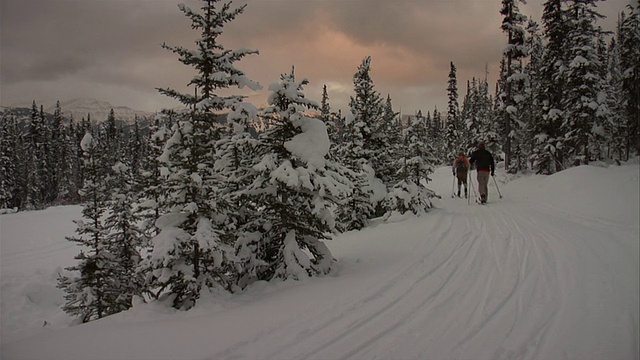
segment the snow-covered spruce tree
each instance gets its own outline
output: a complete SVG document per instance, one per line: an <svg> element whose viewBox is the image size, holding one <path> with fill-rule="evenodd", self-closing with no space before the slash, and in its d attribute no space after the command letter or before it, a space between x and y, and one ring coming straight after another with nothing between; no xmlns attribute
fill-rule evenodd
<svg viewBox="0 0 640 360"><path fill-rule="evenodd" d="M415 214L419 215L424 213L433 206L430 199L436 196L435 192L425 187L430 180L429 176L433 171L433 166L436 162L431 145L428 143L427 130L425 119L421 116L411 117L411 122L407 129L403 144L404 146L403 157L399 162L401 166L399 170L398 180L390 190L385 201L389 210L403 213L410 211Z"/></svg>
<svg viewBox="0 0 640 360"><path fill-rule="evenodd" d="M445 163L454 158L460 150L461 142L460 136L461 130L461 122L459 119L460 108L459 110L457 83L457 78L456 74L457 70L453 62L450 62L450 70L448 78L447 95L448 93L448 108L446 120L445 143L446 149L445 158L442 159Z"/></svg>
<svg viewBox="0 0 640 360"><path fill-rule="evenodd" d="M45 165L48 176L48 180L44 186L45 195L43 199L45 206L53 203L58 200L59 193L60 173L65 166L61 163L64 159L64 150L62 147L61 139L63 131L63 122L61 106L58 100L55 108L52 121L46 124L47 127L48 143L45 156Z"/></svg>
<svg viewBox="0 0 640 360"><path fill-rule="evenodd" d="M92 130L90 122L90 118L86 119L83 117L80 122L74 125L71 132L70 128L70 139L72 175L72 198L74 203L82 202L82 197L79 190L81 190L84 185L84 152L81 147L82 141L87 133L92 133Z"/></svg>
<svg viewBox="0 0 640 360"><path fill-rule="evenodd" d="M330 150L329 157L334 159L337 157L335 153L335 146L340 142L341 132L341 116L335 113L331 112L331 108L329 102L329 96L327 91L327 87L325 84L323 87L322 97L320 107L320 117L327 127L327 129L331 143L332 149Z"/></svg>
<svg viewBox="0 0 640 360"><path fill-rule="evenodd" d="M59 116L59 119L54 121L54 124L59 121L59 127L54 126L54 130L57 128L58 136L54 150L56 161L57 195L57 202L63 204L70 204L79 202L77 193L80 188L75 181L77 170L75 166L78 161L74 158L77 154L76 148L79 147L79 142L76 143L72 117L69 121L63 117L61 108L58 105L54 117Z"/></svg>
<svg viewBox="0 0 640 360"><path fill-rule="evenodd" d="M321 102L320 109L320 118L326 123L330 121L331 117L331 110L329 102L329 98L326 85L323 85L323 89Z"/></svg>
<svg viewBox="0 0 640 360"><path fill-rule="evenodd" d="M382 143L374 154L375 157L373 163L379 165L375 166L377 177L381 179L385 185L392 186L398 181L400 168L404 150L403 145L403 130L401 122L398 119L398 113L393 110L392 101L390 95L388 95L383 108L383 115L375 133L383 134L377 141Z"/></svg>
<svg viewBox="0 0 640 360"><path fill-rule="evenodd" d="M133 207L137 200L134 190L134 178L129 167L121 162L117 162L112 168L109 184L109 198L107 202L107 216L103 223L107 231L105 238L112 256L111 263L112 270L109 275L110 290L110 306L115 312L123 311L131 307L133 297L141 295L143 286L143 274L137 270L141 260L140 252L146 241L145 235L139 226L140 218L135 212Z"/></svg>
<svg viewBox="0 0 640 360"><path fill-rule="evenodd" d="M83 323L118 312L113 306L113 300L117 295L110 280L113 275L113 267L114 255L107 240L107 230L102 219L107 209L108 193L106 175L104 171L102 152L98 143L88 132L82 140L81 144L84 154L84 186L80 192L84 204L82 212L83 220L75 221L77 225L77 236L66 239L74 242L83 248L75 258L79 263L66 269L73 273L64 276L60 275L58 287L66 292L63 310L73 316Z"/></svg>
<svg viewBox="0 0 640 360"><path fill-rule="evenodd" d="M168 170L165 165L160 160L164 146L171 135L170 131L175 121L173 118L177 115L171 110L166 110L161 113L156 115L149 126L149 134L143 139L143 144L145 156L142 160L141 164L141 168L137 178L136 185L139 190L137 208L137 213L141 219L141 227L146 237L151 238L158 234L159 230L156 226L156 222L162 213L166 213L166 208L165 204L166 196L164 184Z"/></svg>
<svg viewBox="0 0 640 360"><path fill-rule="evenodd" d="M474 139L472 134L477 134L478 124L478 119L476 118L475 107L475 103L477 96L477 82L475 76L471 81L467 81L467 90L463 100L461 110L459 115L461 120L461 124L463 124L463 130L460 135L460 150L466 151L472 147L476 140Z"/></svg>
<svg viewBox="0 0 640 360"><path fill-rule="evenodd" d="M620 63L620 49L616 40L620 38L620 20L617 29L616 38L611 39L607 53L607 81L606 85L607 103L610 113L604 124L606 136L606 157L609 159L615 159L618 161L625 159L626 152L625 143L627 133L625 112L622 91L623 78Z"/></svg>
<svg viewBox="0 0 640 360"><path fill-rule="evenodd" d="M446 145L446 125L443 120L442 113L438 110L436 105L434 108L430 123L432 125L428 127L429 138L433 140L435 156L437 160L437 164L448 164L450 161L448 155L449 150ZM428 113L427 118L430 117Z"/></svg>
<svg viewBox="0 0 640 360"><path fill-rule="evenodd" d="M374 88L374 85L370 75L371 67L371 57L366 57L358 68L358 70L354 76L354 88L355 96L351 98L349 106L353 117L353 121L361 134L362 142L361 147L356 149L352 157L365 160L375 169L378 164L372 164L384 143L382 139L384 135L376 132L383 120L384 113L384 109L380 95Z"/></svg>
<svg viewBox="0 0 640 360"><path fill-rule="evenodd" d="M233 107L232 111L227 115L227 132L216 144L216 153L215 170L219 177L218 191L220 203L225 204L232 210L228 212L227 217L222 225L224 231L223 237L226 243L234 243L239 236L238 234L253 214L259 211L255 202L245 191L256 176L256 171L252 168L256 161L256 151L257 144L255 124L259 121L257 108L249 103L239 103Z"/></svg>
<svg viewBox="0 0 640 360"><path fill-rule="evenodd" d="M565 71L566 58L564 46L567 29L567 25L565 13L562 7L562 0L547 0L544 4L543 17L543 33L546 43L543 48L537 71L531 79L534 85L532 97L537 110L529 127L529 136L532 141L532 148L530 157L533 172L545 174L551 174L564 168L563 160L564 156L562 142L561 126L563 115L561 99L562 99L565 83ZM532 54L531 62L536 62L538 54Z"/></svg>
<svg viewBox="0 0 640 360"><path fill-rule="evenodd" d="M565 115L562 127L565 134L564 143L573 165L588 164L598 144L594 137L603 133L604 115L606 111L606 96L604 96L605 79L601 77L603 64L597 50L597 40L601 34L602 30L596 26L596 21L603 17L596 10L596 0L575 0L570 6L568 10L571 26L569 33L567 45L568 53L568 64L566 72L566 91L562 102Z"/></svg>
<svg viewBox="0 0 640 360"><path fill-rule="evenodd" d="M342 135L343 141L339 143L336 149L336 154L339 162L350 170L346 174L352 183L353 189L351 194L346 198L341 201L339 206L336 210L338 222L337 226L340 231L344 231L355 230L364 228L375 215L375 205L385 197L379 193L378 196L374 196L374 189L379 189L384 194L386 194L382 181L375 177L375 172L367 160L358 156L364 147L363 134L361 130L362 122L356 122L351 113L345 120L345 124Z"/></svg>
<svg viewBox="0 0 640 360"><path fill-rule="evenodd" d="M354 83L355 97L351 98L350 105L351 113L346 117L343 140L336 151L341 163L351 170L351 180L354 187L353 192L344 204L338 210L338 217L341 222L341 230L348 230L359 229L367 225L369 220L385 213L383 201L387 192L385 184L378 177L376 168L381 164L374 164L377 155L382 152L384 134L376 133L384 113L379 93L374 89L374 85L370 76L371 64L371 57L366 57L354 76Z"/></svg>
<svg viewBox="0 0 640 360"><path fill-rule="evenodd" d="M214 172L215 143L222 135L223 127L216 122L216 112L233 107L242 101L243 96L219 96L215 92L225 88L247 86L255 90L260 86L251 81L238 69L234 66L235 62L256 51L243 49L234 51L226 49L217 41L225 24L231 21L244 10L245 6L233 9L228 2L217 9L215 0L202 0L201 12L195 12L183 4L179 5L180 10L191 20L193 29L200 31L200 36L196 41L197 50L162 45L167 49L179 55L179 61L196 69L198 73L188 84L196 87L194 94L184 94L172 89L158 89L161 93L174 98L191 109L180 115L172 130L173 134L167 141L161 159L168 170L165 185L167 213L161 216L156 223L161 232L152 239L153 251L140 267L150 271L146 287L156 289L157 294L169 298L176 309L188 309L193 306L204 289L211 291L230 290L234 284L235 268L233 246L222 241L221 236L228 209L218 192L218 184L222 178Z"/></svg>
<svg viewBox="0 0 640 360"><path fill-rule="evenodd" d="M569 24L563 4L563 0L547 0L544 4L542 19L544 37L546 41L543 57L537 79L536 101L541 108L541 116L535 119L531 131L534 137L534 145L532 151L533 169L538 173L550 174L565 169L564 135L561 127L565 114L562 102L566 86L567 53L566 48L567 37L569 30Z"/></svg>
<svg viewBox="0 0 640 360"><path fill-rule="evenodd" d="M640 156L640 2L636 1L635 4L629 4L627 8L628 12L621 24L620 29L620 64L623 78L622 93L625 111L624 113L627 132L626 137L626 160L630 157L632 152L635 151L636 156Z"/></svg>
<svg viewBox="0 0 640 360"><path fill-rule="evenodd" d="M134 119L134 125L128 136L126 147L126 154L124 154L131 168L131 172L136 178L140 172L144 156L145 156L144 151L146 150L144 146L144 140L141 131L137 115Z"/></svg>
<svg viewBox="0 0 640 360"><path fill-rule="evenodd" d="M304 97L303 86L307 84L306 80L297 82L293 71L289 74L282 75L281 82L270 85L269 107L264 110L264 116L272 126L259 136L258 153L258 162L252 167L257 173L251 185L247 187L246 194L252 198L260 212L255 212L248 223L244 225L236 246L238 258L242 261L242 277L239 284L243 286L257 280L269 280L275 278L291 278L298 279L329 273L334 259L323 241L330 239L335 223L333 212L335 201L346 196L350 190L350 183L342 173L347 170L326 158L330 144L325 124L320 120L311 117L304 112L310 109L318 110L318 104Z"/></svg>
<svg viewBox="0 0 640 360"><path fill-rule="evenodd" d="M483 142L489 146L497 141L498 137L491 130L491 100L488 94L488 84L486 79L480 80L474 79L467 85L468 89L463 104L461 116L463 127L460 150L468 154L474 150L478 142ZM451 159L447 159L447 163L451 163Z"/></svg>
<svg viewBox="0 0 640 360"><path fill-rule="evenodd" d="M98 134L99 141L104 144L105 150L105 163L106 171L110 171L112 166L122 158L123 142L124 140L121 132L116 122L115 111L111 109L107 117L106 121L100 124Z"/></svg>
<svg viewBox="0 0 640 360"><path fill-rule="evenodd" d="M501 145L499 129L499 125L503 122L498 120L499 113L498 115L495 109L495 101L489 93L489 85L486 77L480 84L479 91L480 95L479 100L479 120L480 118L477 140L485 143L487 149L493 153L496 161L500 161L502 159L501 155ZM473 144L473 149L475 149L475 144Z"/></svg>
<svg viewBox="0 0 640 360"><path fill-rule="evenodd" d="M522 123L520 133L519 140L520 146L514 150L516 162L519 164L518 168L522 170L531 168L535 163L536 156L534 152L539 143L537 124L544 114L543 107L539 102L540 84L540 77L544 52L544 46L542 36L537 23L530 19L527 24L527 33L525 44L527 50L528 60L523 68L524 80L522 95L523 99L520 103L520 119ZM520 151L519 157L518 150Z"/></svg>
<svg viewBox="0 0 640 360"><path fill-rule="evenodd" d="M461 150L467 153L474 151L478 142L483 142L491 152L495 155L499 154L499 141L500 137L495 129L496 124L492 110L492 100L489 94L489 84L487 78L486 74L484 79L480 80L472 79L470 94L468 97L469 105L462 106L468 108L468 113L465 117L465 125L468 130L469 136L466 142L464 140ZM449 159L448 164L452 161Z"/></svg>
<svg viewBox="0 0 640 360"><path fill-rule="evenodd" d="M523 169L526 165L523 144L525 125L521 120L522 112L521 106L525 98L524 89L527 79L523 71L522 61L526 56L526 49L525 44L526 32L523 25L527 19L526 15L521 14L518 5L519 0L502 0L502 7L499 14L504 15L501 28L508 35L508 42L502 53L505 59L504 76L504 87L501 91L500 99L504 117L504 139L505 167L510 171L516 172Z"/></svg>
<svg viewBox="0 0 640 360"><path fill-rule="evenodd" d="M24 145L25 156L26 160L23 164L24 182L25 182L24 193L24 208L31 209L39 209L43 207L45 203L47 178L46 154L48 136L42 105L39 112L35 101L33 101L29 122L26 127L26 131Z"/></svg>
<svg viewBox="0 0 640 360"><path fill-rule="evenodd" d="M11 115L7 116L3 116L1 120L0 135L0 209L11 209L18 208L21 202L20 179L19 164L21 164L20 151L20 134L15 116Z"/></svg>
<svg viewBox="0 0 640 360"><path fill-rule="evenodd" d="M353 78L355 96L351 98L349 105L354 124L358 129L361 135L362 141L362 146L351 157L365 160L371 168L375 171L376 177L384 181L379 175L385 172L384 167L387 161L378 161L385 157L386 148L388 144L385 137L388 135L383 132L385 123L389 122L388 118L393 114L393 110L387 111L380 95L375 89L371 75L371 57L367 56L362 62Z"/></svg>

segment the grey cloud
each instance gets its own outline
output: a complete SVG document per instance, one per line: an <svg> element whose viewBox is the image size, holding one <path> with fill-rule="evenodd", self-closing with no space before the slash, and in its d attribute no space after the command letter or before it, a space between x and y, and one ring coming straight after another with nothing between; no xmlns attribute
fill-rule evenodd
<svg viewBox="0 0 640 360"><path fill-rule="evenodd" d="M3 55L2 70L4 79L11 82L21 81L50 80L77 73L93 68L109 68L126 67L130 60L143 58L161 54L160 43L171 36L171 29L176 22L174 14L177 10L174 3L171 17L164 8L169 8L170 2L130 1L55 1L21 0L19 1L4 1L2 11L2 37L1 41Z"/></svg>
<svg viewBox="0 0 640 360"><path fill-rule="evenodd" d="M410 101L425 110L434 108L417 99L430 97L438 103L445 92L450 60L458 66L459 89L471 78L484 76L486 64L492 76L497 73L497 63L506 38L500 29L499 1L327 0L250 0L234 2L235 7L247 2L246 11L226 26L221 41L226 48L246 47L260 50L260 55L246 58L238 66L266 86L293 65L312 82L306 89L314 96L319 93L323 83L339 83L341 89L349 88L357 67L365 56L373 55L373 79L384 94L389 92L396 103L408 109ZM198 33L191 29L189 20L178 10L177 3L182 2L195 9L202 5L199 0L2 0L0 43L3 98L20 96L31 98L28 88L54 89L56 83L73 84L82 96L91 91L104 95L107 89L128 89L119 92L134 94L136 99L155 91L154 87L172 87L184 92L194 70L179 63L176 55L160 48L161 42L192 48ZM623 9L628 0L611 0L599 3L599 8L610 16ZM540 12L543 0L531 0L520 9L535 14ZM345 103L348 99L338 99L341 92L335 95L332 101ZM73 90L66 88L64 94L71 94Z"/></svg>

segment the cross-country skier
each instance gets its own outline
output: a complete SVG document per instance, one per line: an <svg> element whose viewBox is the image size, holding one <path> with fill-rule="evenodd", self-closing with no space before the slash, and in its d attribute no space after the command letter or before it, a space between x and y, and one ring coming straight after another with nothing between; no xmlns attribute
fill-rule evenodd
<svg viewBox="0 0 640 360"><path fill-rule="evenodd" d="M494 176L495 172L495 164L493 156L489 151L485 149L485 143L479 143L476 151L474 151L470 157L470 163L473 167L474 163L477 171L477 177L481 203L484 204L487 202L488 194L488 189L489 175Z"/></svg>
<svg viewBox="0 0 640 360"><path fill-rule="evenodd" d="M467 175L470 168L469 161L462 151L454 161L452 168L453 175L458 179L458 185L457 196L460 197L461 193L461 186L464 185L464 189L465 199L468 195L467 184Z"/></svg>

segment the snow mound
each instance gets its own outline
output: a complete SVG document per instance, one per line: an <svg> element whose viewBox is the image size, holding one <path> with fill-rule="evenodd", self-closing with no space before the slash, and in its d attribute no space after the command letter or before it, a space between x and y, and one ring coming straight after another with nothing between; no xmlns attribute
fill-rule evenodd
<svg viewBox="0 0 640 360"><path fill-rule="evenodd" d="M613 166L606 168L586 165L568 169L545 178L540 183L533 193L533 198L565 211L588 217L592 217L608 221L630 223L637 222L640 217L640 191L638 187L640 174L638 165Z"/></svg>

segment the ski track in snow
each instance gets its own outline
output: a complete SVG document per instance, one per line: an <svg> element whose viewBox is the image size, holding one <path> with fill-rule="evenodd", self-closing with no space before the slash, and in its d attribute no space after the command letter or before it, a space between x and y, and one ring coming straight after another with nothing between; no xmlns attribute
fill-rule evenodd
<svg viewBox="0 0 640 360"><path fill-rule="evenodd" d="M602 336L592 337L586 342L577 335L575 317L567 315L572 309L604 320L612 315L603 305L620 298L610 291L626 287L624 283L612 284L604 281L589 294L580 293L577 285L594 280L587 275L612 273L598 267L615 262L616 257L598 256L607 252L606 244L592 243L590 253L579 253L580 243L598 233L602 239L617 241L617 232L633 234L637 229L620 229L618 224L582 217L562 217L563 213L548 206L523 200L495 200L488 206L469 205L458 198L445 203L446 210L437 210L423 218L426 237L417 244L404 264L388 278L381 278L373 288L353 290L358 296L347 297L350 301L327 308L324 316L316 312L277 325L251 339L236 344L213 357L227 359L260 357L274 359L389 359L401 354L409 358L499 359L532 358L598 358L611 356L610 343L633 344L635 329L606 328L610 321L599 324L587 321L582 325L602 327ZM634 302L632 297L624 303L627 311L633 311ZM584 259L585 267L574 268L583 261L567 261L566 257ZM244 354L245 349L262 349L259 353ZM593 308L594 301L600 304L600 309ZM631 251L628 264L634 263ZM586 300L583 295L594 295Z"/></svg>
<svg viewBox="0 0 640 360"><path fill-rule="evenodd" d="M179 317L173 330L212 328L225 336L215 336L199 333L172 345L171 336L153 341L155 350L146 357L171 358L180 355L177 349L201 346L188 357L215 359L557 359L569 358L590 359L638 359L638 241L638 225L571 213L544 202L518 195L516 191L499 200L491 183L489 205L483 206L447 196L450 185L450 169L442 168L433 176L442 180L432 185L443 197L437 208L425 216L392 223L375 225L358 233L348 233L329 245L335 254L346 253L353 257L341 259L332 277L311 280L309 284L287 287L283 291L264 293L256 299L242 300L212 312L197 308ZM398 251L399 255L378 254L376 248L357 247L359 251L372 251L355 260L348 249L350 236L371 236L371 241L398 241L398 248L380 247L386 251ZM107 329L119 323L118 337L140 336L139 343L148 342L163 331L165 315L152 332L139 323L107 322ZM11 264L40 258L50 252L65 249L47 245L32 252L17 250ZM249 325L215 326L243 313ZM20 342L15 342L7 353L20 353ZM309 303L286 303L287 296ZM125 351L116 356L123 359L135 357ZM315 299L299 295L305 292L317 295ZM188 318L197 318L195 323L183 322Z"/></svg>

